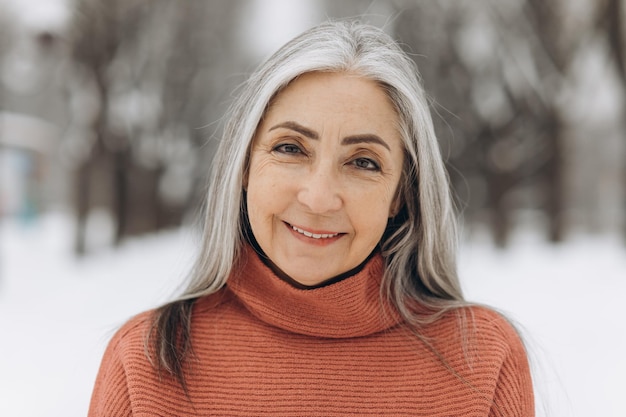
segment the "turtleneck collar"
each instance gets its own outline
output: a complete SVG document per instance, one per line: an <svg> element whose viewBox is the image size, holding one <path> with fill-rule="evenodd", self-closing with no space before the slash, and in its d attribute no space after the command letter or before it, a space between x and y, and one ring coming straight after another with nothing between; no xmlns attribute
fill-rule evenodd
<svg viewBox="0 0 626 417"><path fill-rule="evenodd" d="M381 254L373 255L362 269L353 275L332 284L312 289L304 289L296 288L277 276L259 257L255 250L247 244L241 259L228 281L228 287L248 310L259 319L269 324L291 332L319 337L336 338L344 338L365 336L385 330L399 323L400 318L390 303L382 302L380 294L380 284L382 279L384 263Z"/></svg>

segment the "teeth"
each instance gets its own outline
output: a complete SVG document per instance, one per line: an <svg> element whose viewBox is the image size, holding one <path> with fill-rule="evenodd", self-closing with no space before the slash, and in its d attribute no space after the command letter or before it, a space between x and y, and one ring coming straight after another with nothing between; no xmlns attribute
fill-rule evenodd
<svg viewBox="0 0 626 417"><path fill-rule="evenodd" d="M314 234L294 226L291 226L293 230L308 237L316 239L323 239L335 237L340 233L330 234Z"/></svg>

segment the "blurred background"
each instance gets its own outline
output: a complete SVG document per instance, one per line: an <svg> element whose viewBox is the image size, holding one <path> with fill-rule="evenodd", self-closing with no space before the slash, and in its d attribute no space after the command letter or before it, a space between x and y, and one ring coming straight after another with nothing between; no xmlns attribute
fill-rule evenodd
<svg viewBox="0 0 626 417"><path fill-rule="evenodd" d="M182 281L196 251L197 221L224 113L237 87L258 63L299 32L326 19L354 17L381 27L400 41L418 65L431 102L436 126L463 223L461 274L468 297L500 308L521 325L535 366L539 416L625 416L626 332L623 297L626 287L626 0L83 0L0 0L0 416L84 416L101 354L114 329L131 316L168 299Z"/></svg>

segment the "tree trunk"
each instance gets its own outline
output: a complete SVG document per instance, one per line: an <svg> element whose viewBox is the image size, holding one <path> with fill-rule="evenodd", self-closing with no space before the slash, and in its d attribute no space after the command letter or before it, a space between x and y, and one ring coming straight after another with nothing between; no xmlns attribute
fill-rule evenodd
<svg viewBox="0 0 626 417"><path fill-rule="evenodd" d="M116 151L114 154L114 172L113 203L114 217L116 220L116 228L114 240L114 244L118 246L127 232L128 208L128 173L129 159L128 150L125 148Z"/></svg>
<svg viewBox="0 0 626 417"><path fill-rule="evenodd" d="M509 187L509 181L507 175L503 173L494 173L488 178L489 190L489 206L492 210L491 223L494 242L498 248L504 248L509 244L511 226L510 221L510 208L506 201L506 193Z"/></svg>
<svg viewBox="0 0 626 417"><path fill-rule="evenodd" d="M607 39L622 86L623 96L626 97L626 34L624 18L624 3L620 0L609 0L605 12L606 20L608 27L606 31ZM626 244L626 163L622 162L622 169L623 194L622 213L622 233ZM624 144L623 150L624 154L622 161L626 161L626 107L624 107L621 128L622 137Z"/></svg>
<svg viewBox="0 0 626 417"><path fill-rule="evenodd" d="M76 185L76 196L75 200L76 208L76 223L74 249L75 254L79 256L85 255L86 251L86 225L89 208L89 187L91 175L91 169L92 165L89 160L85 160L79 167L75 177Z"/></svg>
<svg viewBox="0 0 626 417"><path fill-rule="evenodd" d="M564 138L563 125L557 110L552 110L549 117L548 138L549 144L550 160L546 167L546 176L548 183L548 194L546 197L546 210L549 220L549 240L554 243L563 242L565 231L564 205L565 195L564 172L564 148L563 144Z"/></svg>

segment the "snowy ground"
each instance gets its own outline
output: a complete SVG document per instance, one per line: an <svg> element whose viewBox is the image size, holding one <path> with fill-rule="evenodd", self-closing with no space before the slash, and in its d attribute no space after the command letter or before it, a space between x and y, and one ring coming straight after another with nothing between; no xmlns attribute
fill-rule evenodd
<svg viewBox="0 0 626 417"><path fill-rule="evenodd" d="M71 226L65 217L51 216L35 225L26 226L8 222L0 223L0 417L84 416L103 349L115 329L130 316L165 301L176 287L193 257L193 239L189 231L173 231L130 241L117 250L103 250L83 260L75 261L71 254ZM626 417L625 379L626 371L626 304L622 301L626 290L626 250L616 241L605 238L578 240L559 247L550 247L537 239L527 238L518 240L508 251L496 251L489 244L476 241L463 246L461 262L462 275L468 297L498 307L519 323L527 339L536 370L536 383L539 393L538 416Z"/></svg>

